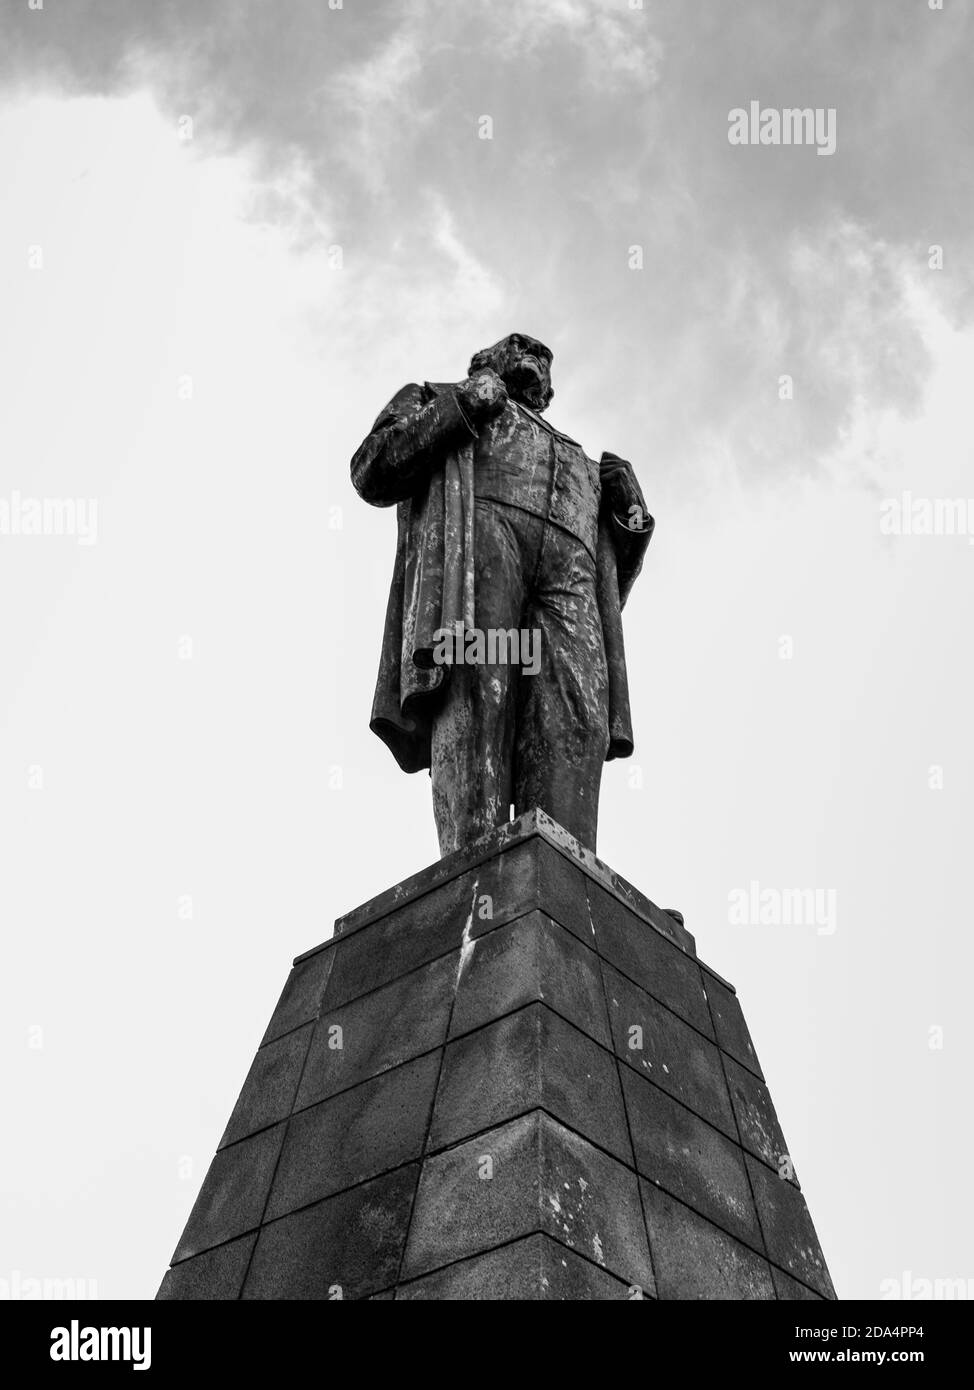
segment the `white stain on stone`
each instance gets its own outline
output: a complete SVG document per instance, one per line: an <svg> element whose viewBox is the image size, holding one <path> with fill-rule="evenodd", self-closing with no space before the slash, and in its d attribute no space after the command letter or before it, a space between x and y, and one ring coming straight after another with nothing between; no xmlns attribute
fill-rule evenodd
<svg viewBox="0 0 974 1390"><path fill-rule="evenodd" d="M470 911L462 933L460 954L455 982L455 991L459 986L462 975L475 949L475 941L472 937L474 915L477 899L479 883L479 875L474 882Z"/></svg>

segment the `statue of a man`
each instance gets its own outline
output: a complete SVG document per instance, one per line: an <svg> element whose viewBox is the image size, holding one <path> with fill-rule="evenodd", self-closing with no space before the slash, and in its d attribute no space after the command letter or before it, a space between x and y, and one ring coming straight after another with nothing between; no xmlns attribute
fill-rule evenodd
<svg viewBox="0 0 974 1390"><path fill-rule="evenodd" d="M398 505L398 544L371 724L407 773L429 768L441 855L453 852L528 809L539 807L594 851L603 761L633 753L621 613L655 527L629 462L604 452L598 464L541 416L551 402L551 351L534 338L514 333L472 357L467 379L459 384L407 384L387 405L351 461L352 482L360 495L374 506Z"/></svg>

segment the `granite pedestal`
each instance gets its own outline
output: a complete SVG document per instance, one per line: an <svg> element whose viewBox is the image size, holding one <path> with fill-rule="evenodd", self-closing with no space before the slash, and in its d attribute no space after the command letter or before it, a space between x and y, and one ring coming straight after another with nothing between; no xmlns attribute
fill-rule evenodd
<svg viewBox="0 0 974 1390"><path fill-rule="evenodd" d="M537 810L396 886L338 921L334 938L296 959L157 1297L164 1299L583 1299L815 1299L836 1297L735 992L699 959L681 920L654 905Z"/></svg>

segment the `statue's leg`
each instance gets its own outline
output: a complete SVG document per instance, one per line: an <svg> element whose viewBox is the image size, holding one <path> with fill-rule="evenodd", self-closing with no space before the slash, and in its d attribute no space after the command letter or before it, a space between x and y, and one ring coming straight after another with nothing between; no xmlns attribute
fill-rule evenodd
<svg viewBox="0 0 974 1390"><path fill-rule="evenodd" d="M519 693L515 755L515 814L520 814L538 805L593 852L596 846L600 782L609 742L609 685L601 620L597 598L595 562L581 542L550 523L546 528L542 558L526 610L526 622L539 632L541 661L536 675L522 674Z"/></svg>
<svg viewBox="0 0 974 1390"><path fill-rule="evenodd" d="M513 795L512 770L518 670L507 664L487 664L473 644L467 643L468 663L452 667L443 701L433 721L431 745L431 773L434 815L442 856L457 850L509 819ZM478 500L475 527L475 619L478 633L519 627L525 595L524 531L532 521L536 530L542 524L515 509Z"/></svg>

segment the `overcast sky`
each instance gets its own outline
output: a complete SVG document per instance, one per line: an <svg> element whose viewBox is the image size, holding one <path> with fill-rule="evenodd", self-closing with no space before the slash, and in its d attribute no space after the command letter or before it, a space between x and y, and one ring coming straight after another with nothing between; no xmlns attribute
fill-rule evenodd
<svg viewBox="0 0 974 1390"><path fill-rule="evenodd" d="M16 496L95 499L95 537L0 535L4 630L0 712L0 902L5 940L0 1065L18 1140L3 1147L0 1275L93 1278L102 1297L153 1296L293 957L330 934L332 919L436 858L427 778L405 778L367 726L394 542L394 517L363 506L348 484L348 459L382 405L408 379L459 380L473 350L517 329L554 349L552 421L586 445L632 459L658 528L626 616L637 754L606 769L599 853L657 902L683 909L702 958L737 985L840 1297L878 1297L884 1279L974 1277L963 1171L969 1149L972 783L971 536L882 534L883 499L973 497L974 193L972 189L971 6L963 0L724 1L442 0L288 0L0 0L0 381L0 510ZM750 104L835 109L837 149L730 145L727 114ZM729 922L728 896L750 884L835 890L835 930Z"/></svg>

